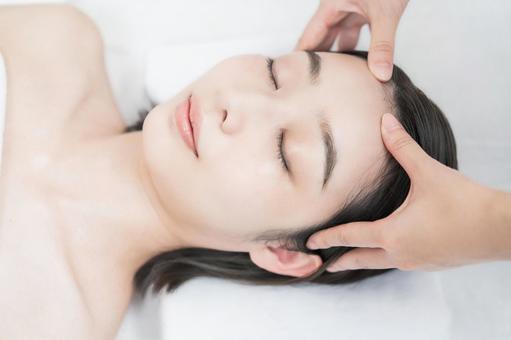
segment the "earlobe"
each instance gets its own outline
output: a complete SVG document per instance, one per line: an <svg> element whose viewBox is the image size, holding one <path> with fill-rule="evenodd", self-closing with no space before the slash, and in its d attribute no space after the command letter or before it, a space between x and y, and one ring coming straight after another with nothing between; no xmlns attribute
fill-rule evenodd
<svg viewBox="0 0 511 340"><path fill-rule="evenodd" d="M291 251L279 246L276 247L264 245L260 245L249 252L251 260L258 266L268 271L278 274L297 277L307 276L317 270L322 264L321 258L317 255L296 251Z"/></svg>

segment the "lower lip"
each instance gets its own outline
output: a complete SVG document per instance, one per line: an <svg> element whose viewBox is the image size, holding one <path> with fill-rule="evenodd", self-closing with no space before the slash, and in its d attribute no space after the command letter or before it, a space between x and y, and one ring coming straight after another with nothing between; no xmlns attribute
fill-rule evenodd
<svg viewBox="0 0 511 340"><path fill-rule="evenodd" d="M188 98L177 107L175 114L176 126L182 138L185 143L195 155L195 149L193 137L192 128L188 118L190 106L190 98Z"/></svg>

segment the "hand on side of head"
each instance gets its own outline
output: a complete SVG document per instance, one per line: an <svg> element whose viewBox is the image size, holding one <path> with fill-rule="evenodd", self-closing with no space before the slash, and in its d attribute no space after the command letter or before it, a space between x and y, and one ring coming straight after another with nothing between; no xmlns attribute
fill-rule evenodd
<svg viewBox="0 0 511 340"><path fill-rule="evenodd" d="M374 75L381 81L386 81L390 79L392 72L395 37L399 21L409 0L374 0L370 1L364 0L322 0L316 12L308 23L295 48L299 50L312 50L329 51L337 39L339 51L353 50L357 44L361 28L364 24L369 24L371 31L371 40L368 59L369 67Z"/></svg>
<svg viewBox="0 0 511 340"><path fill-rule="evenodd" d="M372 269L395 268L403 270L437 270L491 259L494 255L489 234L487 214L492 205L493 191L470 180L457 171L442 164L429 156L420 147L406 132L396 119L390 113L383 116L382 135L386 147L407 173L411 181L410 191L406 199L398 209L385 218L372 222L354 222L320 231L310 237L306 245L311 249L320 249L337 246L360 247L346 253L326 270L333 271L352 269Z"/></svg>

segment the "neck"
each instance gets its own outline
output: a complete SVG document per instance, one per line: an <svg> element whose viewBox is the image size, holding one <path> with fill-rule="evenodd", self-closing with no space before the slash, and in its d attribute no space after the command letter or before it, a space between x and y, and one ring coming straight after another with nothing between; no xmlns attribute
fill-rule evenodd
<svg viewBox="0 0 511 340"><path fill-rule="evenodd" d="M186 243L179 235L177 226L164 211L154 188L143 158L141 132L133 132L86 144L73 154L73 161L65 162L64 169L58 172L58 179L65 194L60 196L59 203L62 215L67 217L68 221L64 223L66 244L79 262L78 268L90 268L90 272L98 272L99 266L114 272L109 273L131 285L132 279L138 268L155 255L161 252L185 247Z"/></svg>

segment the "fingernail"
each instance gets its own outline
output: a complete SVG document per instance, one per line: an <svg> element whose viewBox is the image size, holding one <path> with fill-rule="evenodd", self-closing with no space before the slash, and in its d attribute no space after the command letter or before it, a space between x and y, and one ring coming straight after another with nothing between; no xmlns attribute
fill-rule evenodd
<svg viewBox="0 0 511 340"><path fill-rule="evenodd" d="M386 81L390 79L392 74L392 65L388 63L384 62L379 62L381 63L376 63L374 66L374 72L377 77L381 80L382 80Z"/></svg>
<svg viewBox="0 0 511 340"><path fill-rule="evenodd" d="M395 116L389 113L385 113L382 118L382 123L383 127L386 132L390 132L401 126L399 122L395 117Z"/></svg>

